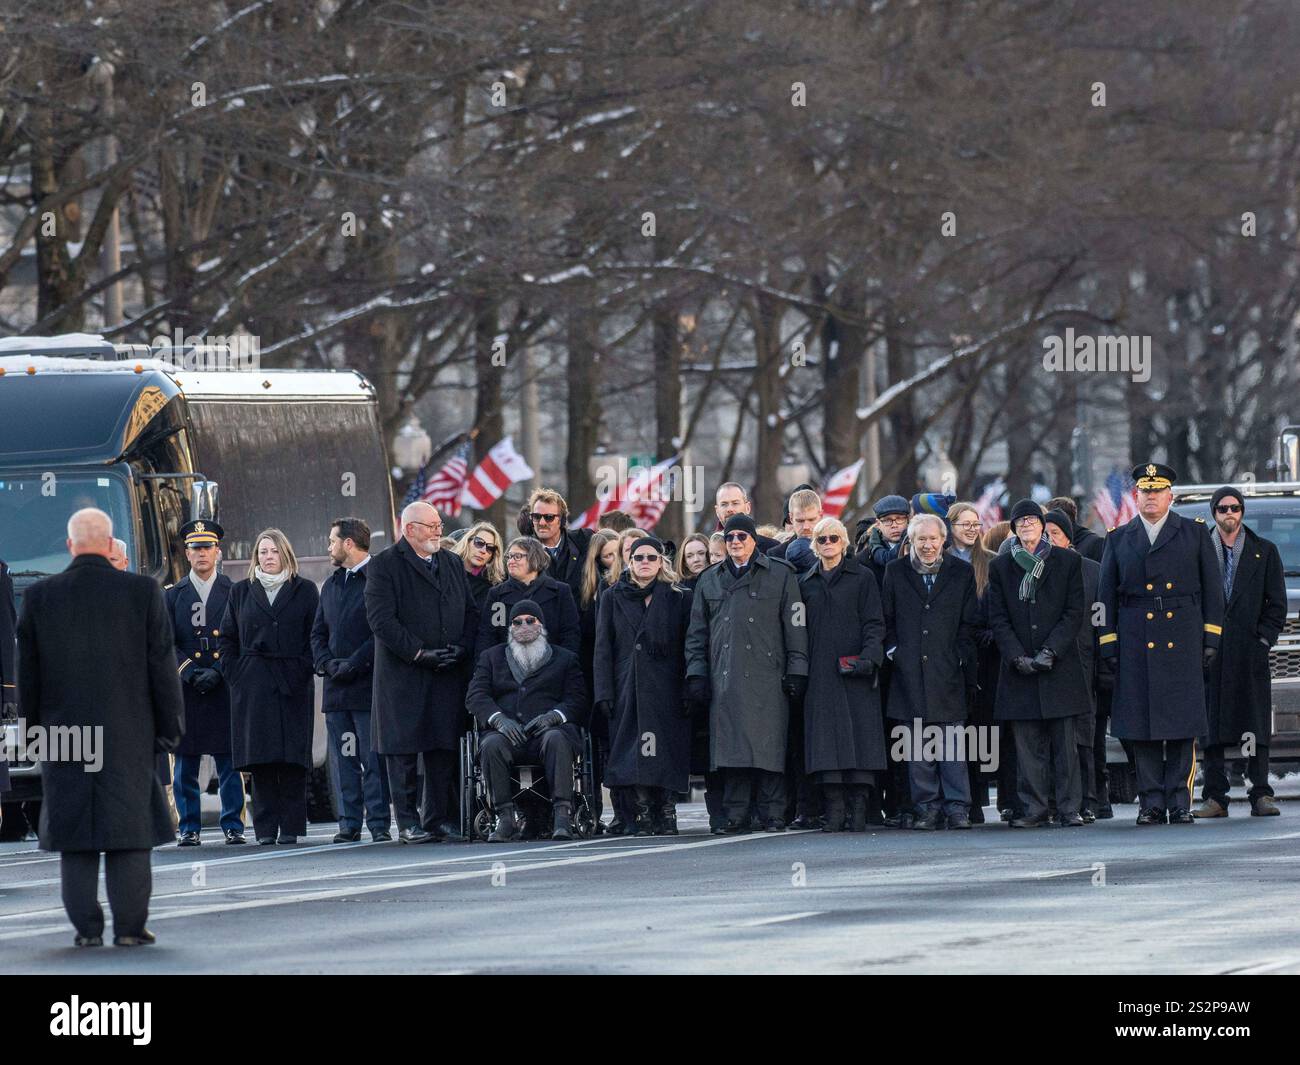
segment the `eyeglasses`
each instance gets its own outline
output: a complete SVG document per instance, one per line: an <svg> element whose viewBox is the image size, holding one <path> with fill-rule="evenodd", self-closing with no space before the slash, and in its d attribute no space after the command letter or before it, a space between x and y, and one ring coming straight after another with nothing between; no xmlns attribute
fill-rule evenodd
<svg viewBox="0 0 1300 1065"><path fill-rule="evenodd" d="M906 524L908 520L907 515L885 515L878 519L878 523L891 525L900 524Z"/></svg>
<svg viewBox="0 0 1300 1065"><path fill-rule="evenodd" d="M1240 505L1226 504L1228 505L1220 505L1216 506L1216 513L1223 514L1234 514L1242 512L1244 506Z"/></svg>
<svg viewBox="0 0 1300 1065"><path fill-rule="evenodd" d="M480 550L485 550L491 553L497 552L497 545L488 542L477 536L471 539L471 546Z"/></svg>
<svg viewBox="0 0 1300 1065"><path fill-rule="evenodd" d="M649 563L659 561L660 555L653 553L632 554L631 561L639 563Z"/></svg>
<svg viewBox="0 0 1300 1065"><path fill-rule="evenodd" d="M558 520L560 515L558 513L554 514L548 514L533 512L529 515L534 523L547 523Z"/></svg>
<svg viewBox="0 0 1300 1065"><path fill-rule="evenodd" d="M743 542L749 538L749 533L741 531L738 531L724 534L724 539L726 543L737 542Z"/></svg>
<svg viewBox="0 0 1300 1065"><path fill-rule="evenodd" d="M409 521L407 525L419 525L430 529L431 531L440 533L444 527L443 523L430 523L415 521Z"/></svg>
<svg viewBox="0 0 1300 1065"><path fill-rule="evenodd" d="M965 522L953 523L953 528L967 531L982 528L982 522L978 521L969 521Z"/></svg>
<svg viewBox="0 0 1300 1065"><path fill-rule="evenodd" d="M816 541L819 545L836 544L840 542L840 536L837 534L830 534L816 537Z"/></svg>
<svg viewBox="0 0 1300 1065"><path fill-rule="evenodd" d="M537 623L537 618L530 616L521 616L514 619L510 622L511 626L517 628L532 625Z"/></svg>
<svg viewBox="0 0 1300 1065"><path fill-rule="evenodd" d="M509 552L504 557L507 562L516 561L527 561L527 554L519 552Z"/></svg>

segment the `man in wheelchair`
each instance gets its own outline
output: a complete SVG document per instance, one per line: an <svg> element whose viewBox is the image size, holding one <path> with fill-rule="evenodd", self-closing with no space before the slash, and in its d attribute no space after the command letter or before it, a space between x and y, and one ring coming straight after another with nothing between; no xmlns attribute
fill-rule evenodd
<svg viewBox="0 0 1300 1065"><path fill-rule="evenodd" d="M488 842L509 842L520 835L512 799L511 770L514 765L541 765L550 789L554 815L552 839L573 839L572 815L574 763L582 744L579 728L586 716L588 694L578 658L573 652L549 643L539 606L526 598L510 609L507 643L489 648L480 655L467 693L467 707L480 729L480 761L498 823Z"/></svg>

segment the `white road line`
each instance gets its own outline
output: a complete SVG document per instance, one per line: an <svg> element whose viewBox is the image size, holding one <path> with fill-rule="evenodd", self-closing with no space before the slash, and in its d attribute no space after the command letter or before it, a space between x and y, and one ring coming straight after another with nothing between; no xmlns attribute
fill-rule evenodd
<svg viewBox="0 0 1300 1065"><path fill-rule="evenodd" d="M1045 879L1094 873L1096 871L1092 866L1086 868L1053 872L1047 872L1035 873L1031 875L1031 879Z"/></svg>
<svg viewBox="0 0 1300 1065"><path fill-rule="evenodd" d="M1290 966L1300 967L1300 956L1296 957L1265 961L1252 966L1222 970L1219 975L1259 975L1269 973Z"/></svg>
<svg viewBox="0 0 1300 1065"><path fill-rule="evenodd" d="M819 915L828 911L807 911L802 912L729 924L723 927L758 927L788 922Z"/></svg>
<svg viewBox="0 0 1300 1065"><path fill-rule="evenodd" d="M151 914L150 922L179 918L266 908L306 902L326 901L368 894L430 886L437 884L492 877L494 871L490 868L454 872L367 885L355 884L315 891L302 891L274 898L248 900L185 908L177 911ZM699 841L644 848L629 852L598 852L564 857L517 867L513 872L520 873L537 869L589 864L636 856L734 844L771 837L762 833L738 836L711 837ZM67 924L0 933L0 941L34 938L68 931ZM30 917L50 917L63 914L62 908L24 914ZM182 894L193 896L211 894L214 888ZM301 879L335 879L336 873ZM248 885L263 890L271 885Z"/></svg>
<svg viewBox="0 0 1300 1065"><path fill-rule="evenodd" d="M295 884L307 881L392 873L398 871L477 861L497 862L504 858L524 859L553 853L558 851L605 842L614 837L605 837L517 850L487 850L479 848L451 857L378 866L343 869L331 872L312 872L271 880L241 883L153 895L154 900L194 896L200 894L225 893L271 885ZM0 922L24 917L61 912L53 909L20 911L0 914ZM47 880L27 882L21 886L53 885L62 883L59 877ZM171 867L192 873L190 865L175 865ZM224 860L230 863L253 860L253 855L246 858ZM632 848L637 853L645 848Z"/></svg>

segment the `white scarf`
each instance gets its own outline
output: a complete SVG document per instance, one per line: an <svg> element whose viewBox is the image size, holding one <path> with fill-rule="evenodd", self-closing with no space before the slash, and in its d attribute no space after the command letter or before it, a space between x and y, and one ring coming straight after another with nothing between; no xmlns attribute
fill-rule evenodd
<svg viewBox="0 0 1300 1065"><path fill-rule="evenodd" d="M198 593L200 597L201 602L205 605L212 589L214 585L217 574L215 570L210 578L205 581L199 577L192 569L188 577Z"/></svg>
<svg viewBox="0 0 1300 1065"><path fill-rule="evenodd" d="M266 574L260 567L256 567L254 576L264 589L269 603L273 604L278 592L288 579L290 575L288 569L283 569L275 574Z"/></svg>

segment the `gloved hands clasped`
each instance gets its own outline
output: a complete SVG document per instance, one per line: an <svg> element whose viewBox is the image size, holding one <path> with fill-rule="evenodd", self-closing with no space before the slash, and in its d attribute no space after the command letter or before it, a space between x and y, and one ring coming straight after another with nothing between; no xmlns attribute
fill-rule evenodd
<svg viewBox="0 0 1300 1065"><path fill-rule="evenodd" d="M202 694L207 694L215 690L219 685L222 679L221 675L217 670L210 668L197 668L189 674L189 681L196 691Z"/></svg>
<svg viewBox="0 0 1300 1065"><path fill-rule="evenodd" d="M563 724L565 719L560 711L553 709L531 719L525 726L525 732L530 736L539 735L547 729Z"/></svg>

